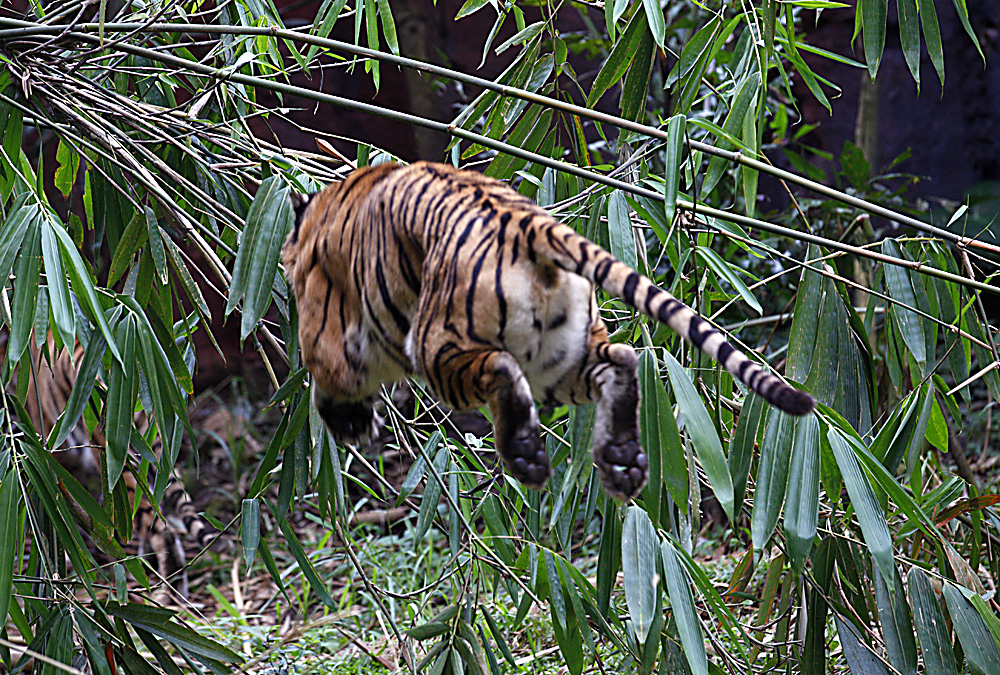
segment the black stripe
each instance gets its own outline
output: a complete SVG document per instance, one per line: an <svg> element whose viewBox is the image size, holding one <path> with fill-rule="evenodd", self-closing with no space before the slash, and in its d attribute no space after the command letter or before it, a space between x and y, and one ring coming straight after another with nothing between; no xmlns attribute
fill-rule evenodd
<svg viewBox="0 0 1000 675"><path fill-rule="evenodd" d="M635 292L640 279L639 274L633 271L628 276L624 284L622 295L623 299L630 305L635 306Z"/></svg>
<svg viewBox="0 0 1000 675"><path fill-rule="evenodd" d="M736 350L728 341L722 343L719 348L716 357L717 361L725 367L728 359Z"/></svg>

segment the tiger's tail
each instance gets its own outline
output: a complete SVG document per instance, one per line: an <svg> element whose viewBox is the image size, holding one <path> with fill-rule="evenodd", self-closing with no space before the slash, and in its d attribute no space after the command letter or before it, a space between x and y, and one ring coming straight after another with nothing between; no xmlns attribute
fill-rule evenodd
<svg viewBox="0 0 1000 675"><path fill-rule="evenodd" d="M771 404L783 411L796 416L806 415L815 408L815 401L809 394L790 386L759 364L753 361L726 340L724 334L671 294L655 285L652 281L618 260L609 252L580 235L568 226L555 222L551 226L542 228L532 245L537 253L548 258L561 269L585 277L610 294L620 298L633 307L650 317L665 324L723 366L730 373Z"/></svg>

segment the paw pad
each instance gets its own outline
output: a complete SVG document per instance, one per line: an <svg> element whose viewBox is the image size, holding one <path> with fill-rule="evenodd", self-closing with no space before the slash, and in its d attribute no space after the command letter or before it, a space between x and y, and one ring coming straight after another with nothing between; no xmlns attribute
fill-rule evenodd
<svg viewBox="0 0 1000 675"><path fill-rule="evenodd" d="M620 442L612 442L602 448L595 449L595 462L606 490L614 497L622 501L627 501L637 496L648 480L648 458L637 440L628 440Z"/></svg>

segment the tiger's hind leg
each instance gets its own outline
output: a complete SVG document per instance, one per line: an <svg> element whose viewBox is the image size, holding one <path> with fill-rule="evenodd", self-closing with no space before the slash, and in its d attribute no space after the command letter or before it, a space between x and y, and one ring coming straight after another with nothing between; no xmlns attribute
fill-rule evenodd
<svg viewBox="0 0 1000 675"><path fill-rule="evenodd" d="M556 395L562 401L576 403L596 399L593 457L601 480L609 494L622 501L628 501L639 493L647 482L648 459L639 442L638 410L639 396L636 353L629 345L608 343L603 323L598 323L592 329L582 378L568 380L560 391L573 393Z"/></svg>
<svg viewBox="0 0 1000 675"><path fill-rule="evenodd" d="M550 462L539 434L539 422L529 383L514 357L506 351L478 348L463 350L453 342L437 350L422 350L412 358L434 391L447 405L458 410L463 410L487 405L493 418L496 447L508 473L527 487L538 489L546 483L551 473Z"/></svg>

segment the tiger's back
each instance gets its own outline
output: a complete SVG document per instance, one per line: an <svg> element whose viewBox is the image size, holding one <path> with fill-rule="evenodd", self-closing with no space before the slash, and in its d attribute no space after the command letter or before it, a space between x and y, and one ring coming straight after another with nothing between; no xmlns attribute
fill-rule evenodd
<svg viewBox="0 0 1000 675"><path fill-rule="evenodd" d="M730 346L719 332L677 300L501 182L439 164L419 163L406 167L384 165L359 170L313 197L285 245L284 260L300 309L300 341L306 365L314 375L313 400L335 438L356 442L373 433L379 422L372 405L379 385L418 372L447 404L460 410L488 404L495 422L497 447L510 473L529 486L542 486L551 470L538 431L533 399L551 404L597 402L594 459L607 489L618 498L634 497L645 483L647 459L638 443L636 357L630 346L610 344L593 296L594 283L651 316L669 324L775 404L801 415L812 409L811 397L792 389Z"/></svg>

